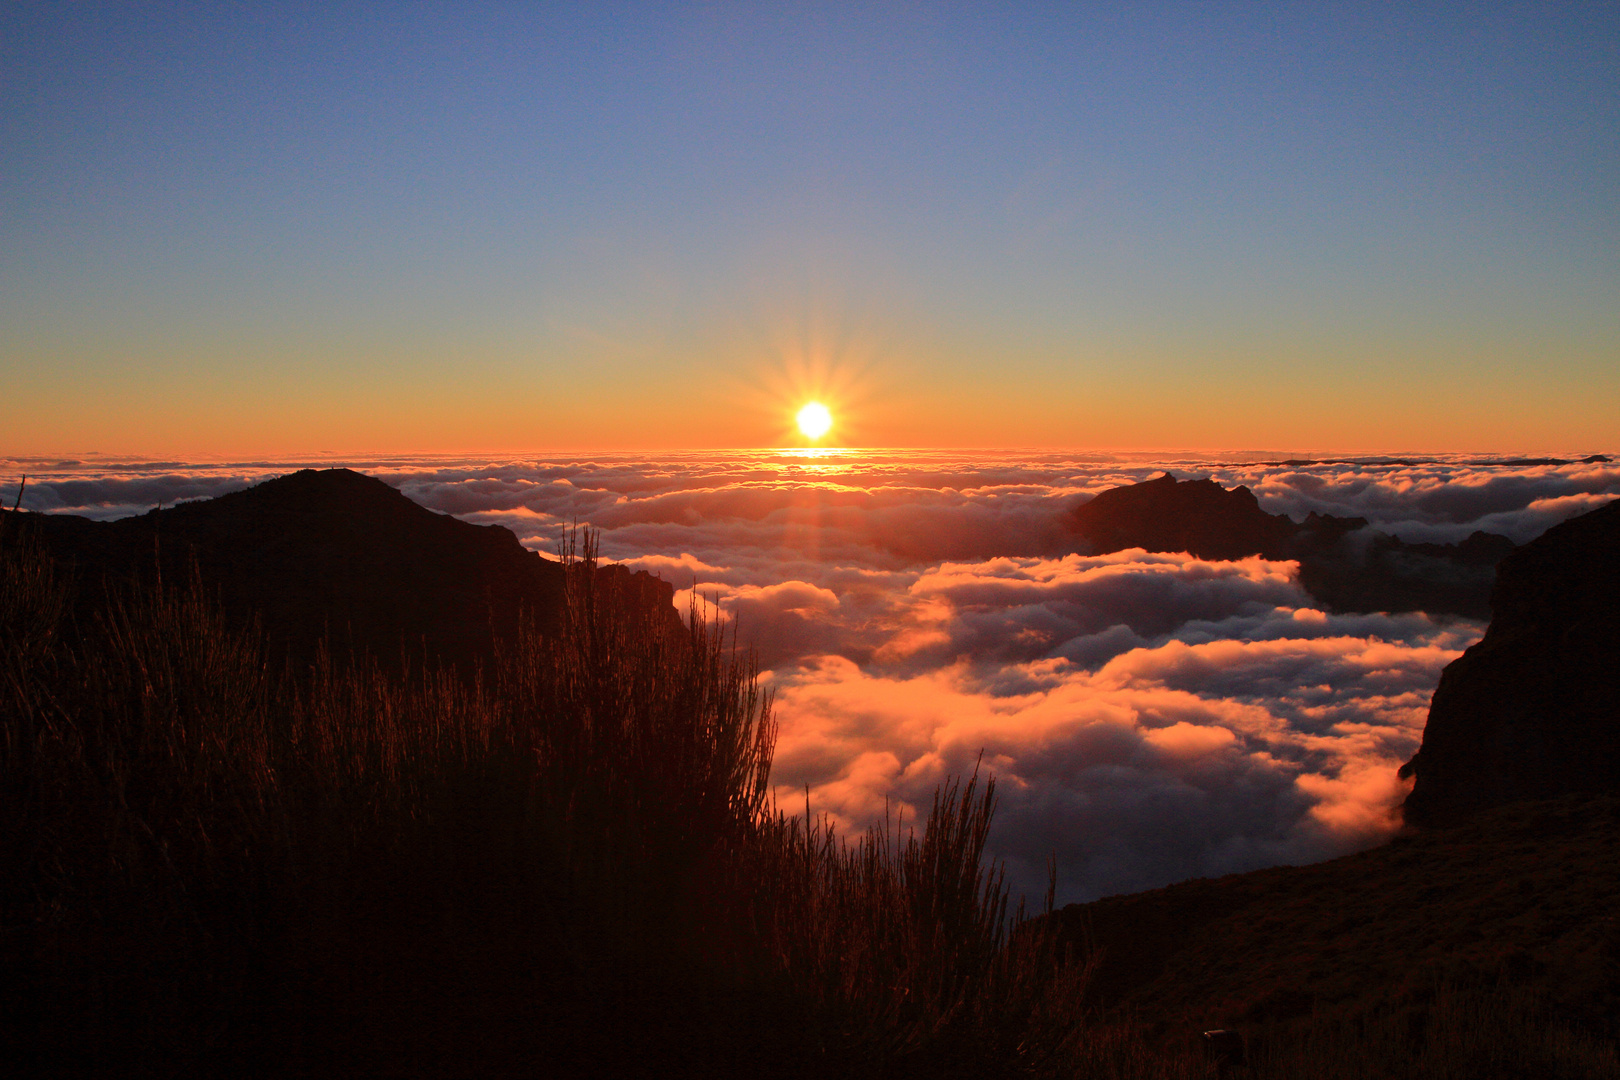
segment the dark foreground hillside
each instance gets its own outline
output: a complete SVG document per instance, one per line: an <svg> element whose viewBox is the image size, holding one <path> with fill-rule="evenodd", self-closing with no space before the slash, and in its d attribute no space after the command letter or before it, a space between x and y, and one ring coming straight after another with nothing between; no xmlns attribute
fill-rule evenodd
<svg viewBox="0 0 1620 1080"><path fill-rule="evenodd" d="M1620 796L1575 796L1499 808L1460 828L1406 833L1383 847L1312 866L1275 868L1066 907L1059 914L1066 935L1099 951L1091 993L1098 1002L1128 1010L1165 1030L1228 1027L1255 1029L1315 1019L1361 1019L1393 1012L1421 1013L1442 986L1507 986L1528 989L1571 1023L1603 1031L1620 1015Z"/></svg>
<svg viewBox="0 0 1620 1080"><path fill-rule="evenodd" d="M196 545L197 574L175 573L163 554L131 569L117 535L66 522L92 539L68 550L28 518L0 517L0 1059L8 1076L1053 1076L1122 1043L1082 1037L1077 968L1060 966L1051 935L1017 933L1001 879L981 863L995 795L984 777L944 785L918 834L837 838L826 825L784 816L766 798L776 727L748 657L709 625L687 624L621 569L596 566L589 542L560 568L557 607L492 635L461 624L480 654L469 668L448 649L389 664L386 620L376 650L314 646L307 665L260 613L229 605L298 569L277 544L316 541L312 580L332 586L338 605L364 601L379 569L398 579L382 610L421 611L490 549L519 567L539 563L512 538L431 515L361 478L331 477L360 496L259 514L253 558ZM392 527L446 538L447 551L378 553L368 542ZM310 513L341 519L329 536L308 529ZM270 488L280 496L322 474Z"/></svg>

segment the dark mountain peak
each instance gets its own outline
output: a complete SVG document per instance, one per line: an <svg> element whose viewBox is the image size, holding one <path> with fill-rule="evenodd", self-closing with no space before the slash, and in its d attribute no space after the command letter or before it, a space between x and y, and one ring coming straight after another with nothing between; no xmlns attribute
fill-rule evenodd
<svg viewBox="0 0 1620 1080"><path fill-rule="evenodd" d="M1337 538L1368 527L1370 523L1365 517L1342 517L1310 511L1300 526L1302 532L1310 533L1317 536Z"/></svg>
<svg viewBox="0 0 1620 1080"><path fill-rule="evenodd" d="M1563 633L1572 625L1613 628L1620 617L1620 499L1554 527L1501 562L1492 599L1493 621L1489 634L1521 633L1533 629L1557 629Z"/></svg>
<svg viewBox="0 0 1620 1080"><path fill-rule="evenodd" d="M367 509L404 505L418 513L432 513L402 495L397 489L379 479L344 467L324 470L305 469L270 479L237 492L213 499L181 504L180 507L209 506L216 510L241 505L286 509L301 512L328 511L342 513L363 513Z"/></svg>
<svg viewBox="0 0 1620 1080"><path fill-rule="evenodd" d="M403 539L420 539L423 531L440 535L468 535L464 529L488 527L473 526L421 506L384 481L344 468L325 470L307 469L267 480L246 489L210 499L185 502L152 511L136 521L153 520L159 528L182 530L207 523L243 526L274 520L285 526L298 527L299 521L326 528L342 522L383 531L407 530Z"/></svg>
<svg viewBox="0 0 1620 1080"><path fill-rule="evenodd" d="M1213 508L1259 508L1258 499L1248 487L1242 485L1229 489L1209 477L1179 480L1168 470L1159 476L1137 486L1150 501L1158 501L1162 505L1181 507L1190 506L1201 506ZM1101 494L1107 495L1130 488L1117 488Z"/></svg>
<svg viewBox="0 0 1620 1080"><path fill-rule="evenodd" d="M397 496L399 491L384 481L348 468L339 467L330 469L305 468L265 480L232 495L262 502L289 497L307 499L327 494L370 494L383 497Z"/></svg>
<svg viewBox="0 0 1620 1080"><path fill-rule="evenodd" d="M1151 480L1106 490L1073 510L1069 521L1084 552L1097 555L1138 546L1156 552L1186 552L1203 559L1224 560L1253 556L1300 561L1300 583L1320 601L1338 610L1361 611L1420 610L1487 618L1494 566L1514 545L1505 537L1480 532L1456 545L1412 544L1370 529L1367 519L1310 513L1302 523L1263 511L1255 494L1245 486L1226 489L1210 478L1178 481L1168 472Z"/></svg>
<svg viewBox="0 0 1620 1080"><path fill-rule="evenodd" d="M1506 557L1498 567L1491 624L1484 638L1444 670L1432 702L1420 751L1401 771L1417 780L1405 805L1406 821L1420 826L1452 825L1498 804L1584 792L1620 791L1620 685L1613 673L1620 670L1620 500L1561 524Z"/></svg>
<svg viewBox="0 0 1620 1080"><path fill-rule="evenodd" d="M1203 559L1234 559L1260 554L1281 557L1294 528L1290 521L1263 512L1254 493L1244 486L1228 490L1210 478L1179 481L1169 472L1146 482L1105 490L1073 511L1072 526L1098 554L1140 546L1150 551L1184 551Z"/></svg>
<svg viewBox="0 0 1620 1080"><path fill-rule="evenodd" d="M565 569L523 547L511 531L498 525L477 525L426 509L381 480L346 469L297 471L218 498L185 503L109 523L62 515L18 514L81 579L137 579L160 571L168 580L184 580L194 567L234 621L259 620L277 654L307 662L323 638L336 653L361 652L390 665L406 654L468 665L487 658L498 640L516 633L526 619L545 629L555 625L564 590ZM656 610L658 617L678 621L668 583L619 567L601 567L600 584L627 603Z"/></svg>

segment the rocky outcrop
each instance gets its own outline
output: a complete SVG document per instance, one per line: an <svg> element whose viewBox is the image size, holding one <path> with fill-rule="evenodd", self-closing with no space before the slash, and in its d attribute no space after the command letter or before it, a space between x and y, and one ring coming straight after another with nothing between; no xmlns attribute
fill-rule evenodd
<svg viewBox="0 0 1620 1080"><path fill-rule="evenodd" d="M467 664L486 659L498 641L515 633L526 618L546 629L556 625L566 578L562 566L524 548L510 530L497 525L477 525L425 509L382 481L345 469L299 471L219 498L181 504L109 523L63 515L7 514L9 526L34 532L92 599L102 579L163 579L184 584L194 568L234 622L259 621L276 655L307 663L323 639L336 654L364 653L391 667L408 657ZM611 565L597 575L604 588L634 605L664 609L676 621L670 584Z"/></svg>
<svg viewBox="0 0 1620 1080"><path fill-rule="evenodd" d="M1489 596L1496 565L1515 545L1505 537L1478 531L1459 544L1413 544L1371 529L1367 520L1312 513L1302 522L1265 512L1247 486L1227 489L1210 479L1179 481L1168 472L1153 480L1106 490L1073 510L1069 522L1085 554L1100 554L1135 547L1157 552L1187 552L1202 559L1227 560L1252 556L1300 562L1300 583L1321 602L1340 611L1388 611L1419 610L1484 619L1490 616Z"/></svg>
<svg viewBox="0 0 1620 1080"><path fill-rule="evenodd" d="M1486 636L1445 669L1433 699L1420 752L1402 768L1402 776L1415 776L1415 786L1405 805L1406 821L1417 826L1443 826L1465 821L1487 808L1519 800L1551 798L1569 793L1620 791L1620 500L1558 525L1501 562L1492 601L1494 613Z"/></svg>
<svg viewBox="0 0 1620 1080"><path fill-rule="evenodd" d="M1228 490L1211 479L1178 481L1168 472L1151 481L1105 490L1074 510L1072 525L1097 554L1134 547L1161 552L1184 551L1204 559L1227 560L1256 555L1284 559L1299 527L1286 518L1267 514L1247 486Z"/></svg>

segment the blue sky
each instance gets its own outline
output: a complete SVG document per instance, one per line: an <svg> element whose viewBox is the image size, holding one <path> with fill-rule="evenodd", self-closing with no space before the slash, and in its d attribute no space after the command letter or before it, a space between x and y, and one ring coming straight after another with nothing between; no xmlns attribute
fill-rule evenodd
<svg viewBox="0 0 1620 1080"><path fill-rule="evenodd" d="M233 454L775 444L805 396L832 398L836 440L859 445L1253 446L1456 450L1614 450L1620 386L1620 5L1494 7L1487 15L1426 5L838 5L16 5L0 17L0 372L28 415L11 423L0 452Z"/></svg>

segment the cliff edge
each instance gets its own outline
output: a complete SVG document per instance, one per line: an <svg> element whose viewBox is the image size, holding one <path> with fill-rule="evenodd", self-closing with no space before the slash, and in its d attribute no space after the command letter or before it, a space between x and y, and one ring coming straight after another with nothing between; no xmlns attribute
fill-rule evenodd
<svg viewBox="0 0 1620 1080"><path fill-rule="evenodd" d="M1556 526L1500 563L1492 599L1493 617L1485 637L1442 671L1418 754L1401 769L1402 776L1415 776L1415 786L1404 806L1407 823L1425 827L1455 825L1499 804L1571 794L1620 791L1620 500Z"/></svg>

